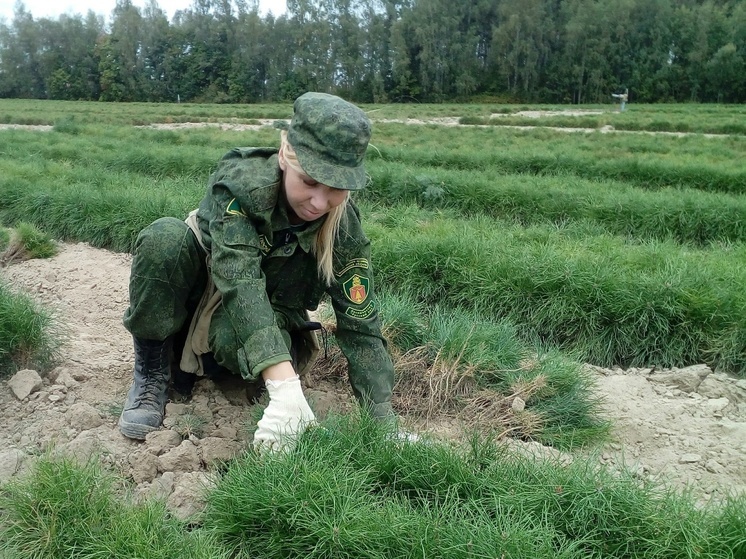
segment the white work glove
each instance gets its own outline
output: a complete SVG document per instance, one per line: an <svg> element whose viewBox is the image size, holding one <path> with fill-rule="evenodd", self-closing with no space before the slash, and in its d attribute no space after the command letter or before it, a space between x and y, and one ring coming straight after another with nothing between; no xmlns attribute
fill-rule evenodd
<svg viewBox="0 0 746 559"><path fill-rule="evenodd" d="M315 417L303 394L299 377L295 376L289 379L280 381L269 380L265 381L270 400L257 427L254 437L254 448L261 452L287 450L292 450L298 438L309 425L315 423Z"/></svg>

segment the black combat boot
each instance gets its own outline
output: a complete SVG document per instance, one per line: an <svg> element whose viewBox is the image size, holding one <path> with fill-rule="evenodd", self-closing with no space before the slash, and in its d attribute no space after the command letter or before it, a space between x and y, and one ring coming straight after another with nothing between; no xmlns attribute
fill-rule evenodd
<svg viewBox="0 0 746 559"><path fill-rule="evenodd" d="M131 439L144 440L147 434L161 427L164 415L170 378L170 360L171 342L170 338L164 341L150 340L134 337L135 362L134 369L134 380L127 396L119 422L119 428L122 434Z"/></svg>

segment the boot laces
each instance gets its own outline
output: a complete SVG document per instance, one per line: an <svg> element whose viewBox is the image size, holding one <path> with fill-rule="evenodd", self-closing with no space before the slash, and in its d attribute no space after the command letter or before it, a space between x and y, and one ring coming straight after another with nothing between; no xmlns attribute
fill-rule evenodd
<svg viewBox="0 0 746 559"><path fill-rule="evenodd" d="M160 395L166 382L165 375L161 374L153 374L146 377L142 385L143 388L136 398L134 403L141 405L158 409L160 408Z"/></svg>
<svg viewBox="0 0 746 559"><path fill-rule="evenodd" d="M139 356L144 367L149 373L143 377L142 389L135 399L134 403L138 406L142 406L160 410L161 404L161 394L167 386L169 381L168 374L168 353L165 351L142 351Z"/></svg>

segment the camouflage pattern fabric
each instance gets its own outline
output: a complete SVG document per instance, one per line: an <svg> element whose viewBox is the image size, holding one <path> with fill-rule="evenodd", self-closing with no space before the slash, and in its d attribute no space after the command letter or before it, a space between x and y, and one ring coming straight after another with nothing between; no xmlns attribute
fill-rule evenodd
<svg viewBox="0 0 746 559"><path fill-rule="evenodd" d="M363 233L357 208L350 202L334 253L335 283L328 288L319 277L311 247L323 219L296 228L290 225L281 195L281 177L276 148L238 148L225 155L211 178L207 194L199 206L197 217L204 243L211 255L213 281L223 297L221 305L213 316L209 333L209 343L218 364L247 379L254 379L268 366L290 359L290 332L305 328L305 310L315 310L324 295L328 293L337 318L336 339L349 364L350 381L356 397L374 410L388 410L394 379L393 366L381 333L370 259L370 243ZM134 335L151 339L162 339L180 330L199 301L206 277L205 255L188 226L174 218L163 218L141 232L135 250L130 287L130 307L125 315L125 325Z"/></svg>
<svg viewBox="0 0 746 559"><path fill-rule="evenodd" d="M368 180L363 166L363 162L371 133L371 123L363 111L356 106L336 96L323 93L310 92L298 97L294 104L294 114L288 130L288 141L294 150L305 173L317 181L330 187L348 190L357 190L363 188Z"/></svg>
<svg viewBox="0 0 746 559"><path fill-rule="evenodd" d="M193 233L182 220L168 217L159 219L141 231L135 243L129 286L130 305L124 316L124 326L136 337L155 340L163 340L179 332L195 310L206 284L207 274L205 263L205 254Z"/></svg>

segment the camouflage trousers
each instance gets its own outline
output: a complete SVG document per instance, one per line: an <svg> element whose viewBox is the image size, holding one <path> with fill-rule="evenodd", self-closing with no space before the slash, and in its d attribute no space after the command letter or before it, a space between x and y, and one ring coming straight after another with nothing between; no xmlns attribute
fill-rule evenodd
<svg viewBox="0 0 746 559"><path fill-rule="evenodd" d="M161 218L142 230L138 236L134 249L129 287L130 304L124 315L123 324L134 337L162 340L174 335L174 348L177 353L177 363L192 318L207 284L208 276L206 253L187 224L175 218ZM208 337L208 343L217 364L239 375L242 368L238 364L238 350L243 347L221 306L212 315ZM303 350L292 345L298 337L281 328L281 332L291 355L296 356Z"/></svg>

